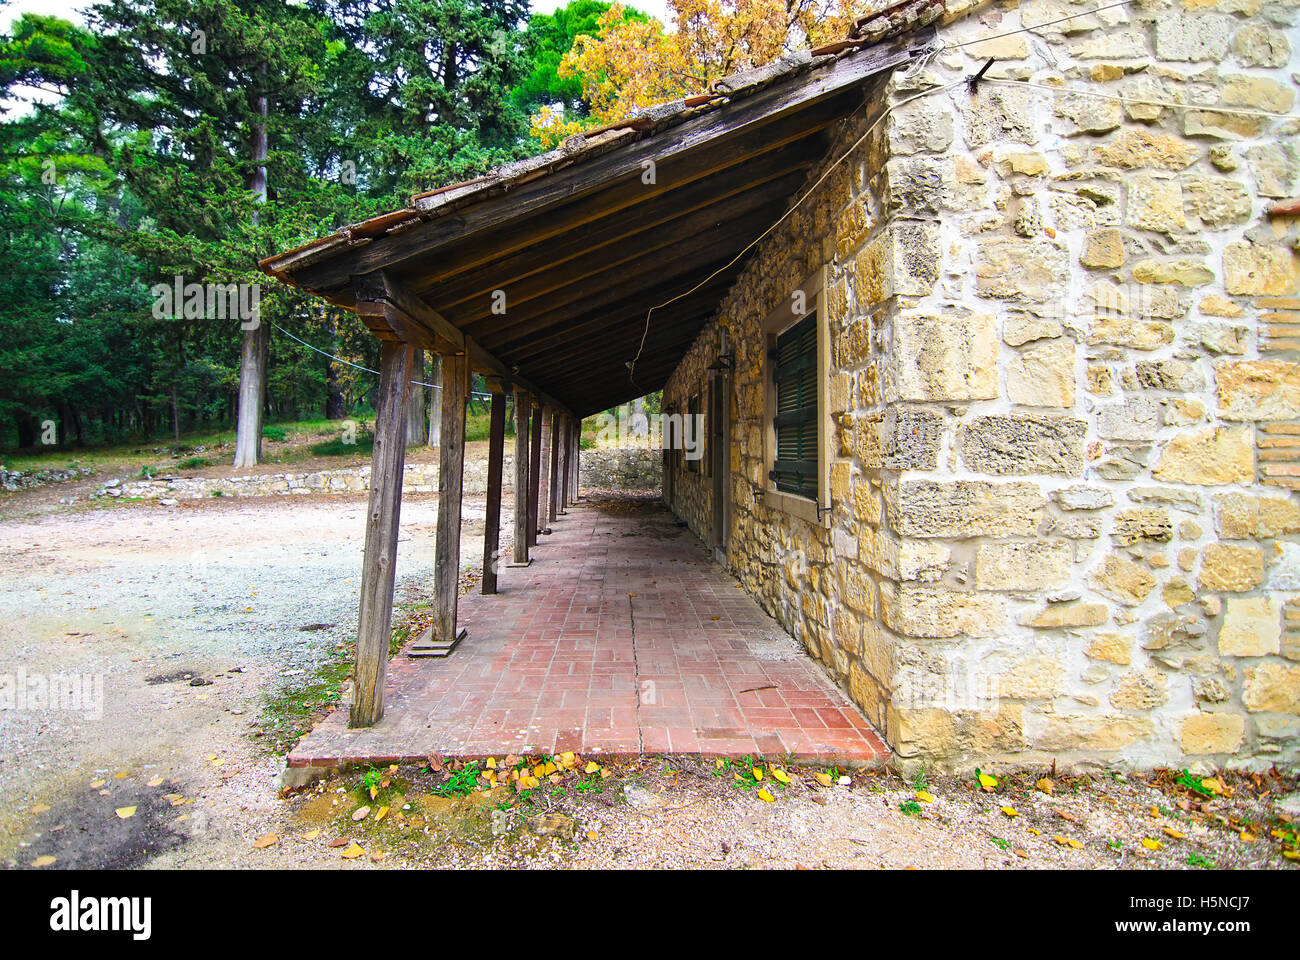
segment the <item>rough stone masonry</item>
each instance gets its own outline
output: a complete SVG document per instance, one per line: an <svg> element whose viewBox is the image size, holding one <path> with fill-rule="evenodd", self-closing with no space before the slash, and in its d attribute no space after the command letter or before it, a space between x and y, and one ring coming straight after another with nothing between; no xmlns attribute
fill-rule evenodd
<svg viewBox="0 0 1300 960"><path fill-rule="evenodd" d="M1143 0L1050 26L1039 26L1101 5L1057 0L984 4L955 1L935 10L945 48L921 68L896 72L875 112L849 119L807 185L823 182L763 243L665 389L665 408L684 410L726 342L737 363L730 397L727 566L828 671L886 736L902 769L950 770L1035 764L1263 768L1300 759L1300 303L1297 219L1269 209L1300 194L1295 118L1295 96L1300 70L1297 0ZM818 520L771 503L767 476L769 364L763 322L818 273L825 350L819 402L826 432L822 464L831 510ZM670 458L672 506L702 536L710 528L712 479ZM831 164L869 129L885 101L895 108L841 164ZM972 95L963 82L991 57L988 81L981 84Z"/></svg>

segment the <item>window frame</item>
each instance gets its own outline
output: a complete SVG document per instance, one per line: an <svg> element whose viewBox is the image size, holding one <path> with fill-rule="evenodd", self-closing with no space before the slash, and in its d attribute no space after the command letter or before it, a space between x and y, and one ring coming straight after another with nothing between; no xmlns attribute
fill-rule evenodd
<svg viewBox="0 0 1300 960"><path fill-rule="evenodd" d="M793 311L793 293L765 319L762 326L763 340L764 428L763 499L766 506L818 525L829 525L829 511L821 512L818 507L829 506L829 469L831 458L828 445L834 434L830 424L827 391L829 376L829 328L825 307L824 266L814 271L797 289L804 291L806 312L798 316ZM816 356L817 500L796 493L779 490L770 475L776 461L777 441L775 422L777 401L776 364L772 356L778 337L806 319L808 313L816 313Z"/></svg>

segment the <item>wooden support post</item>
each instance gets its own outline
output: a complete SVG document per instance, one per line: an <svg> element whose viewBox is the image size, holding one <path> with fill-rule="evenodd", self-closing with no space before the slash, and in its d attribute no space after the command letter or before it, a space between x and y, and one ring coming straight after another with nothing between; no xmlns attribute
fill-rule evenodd
<svg viewBox="0 0 1300 960"><path fill-rule="evenodd" d="M531 398L528 392L516 387L514 394L516 433L514 451L514 527L513 566L526 566L530 563L528 529L529 449L529 417L531 406Z"/></svg>
<svg viewBox="0 0 1300 960"><path fill-rule="evenodd" d="M572 465L570 483L571 502L575 502L579 499L580 481L580 455L581 421L573 423L571 444L572 458Z"/></svg>
<svg viewBox="0 0 1300 960"><path fill-rule="evenodd" d="M541 428L541 444L539 460L539 482L537 524L537 532L540 536L548 527L551 517L549 504L553 486L553 472L550 465L554 454L554 438L552 428L553 408L544 404L540 412Z"/></svg>
<svg viewBox="0 0 1300 960"><path fill-rule="evenodd" d="M561 413L557 415L559 441L557 445L560 456L560 460L558 468L558 495L556 499L556 515L565 515L568 502L569 461L571 456L569 448L569 417L565 414Z"/></svg>
<svg viewBox="0 0 1300 960"><path fill-rule="evenodd" d="M491 394L491 404L485 529L481 589L483 594L497 594L497 574L499 562L499 548L505 421L505 397L501 383L498 379L489 379L488 384Z"/></svg>
<svg viewBox="0 0 1300 960"><path fill-rule="evenodd" d="M432 639L443 644L454 643L458 638L456 623L460 554L461 507L465 445L466 406L470 387L470 367L468 353L444 356L442 366L443 401L439 466L439 494L435 554L435 616Z"/></svg>
<svg viewBox="0 0 1300 960"><path fill-rule="evenodd" d="M410 380L414 349L409 345L392 341L381 342L380 380L377 393L370 491L362 574L354 691L349 727L369 727L380 720L384 712L384 686L389 649L405 450Z"/></svg>
<svg viewBox="0 0 1300 960"><path fill-rule="evenodd" d="M549 424L550 436L550 450L548 496L546 506L548 520L555 521L559 507L560 492L559 488L560 476L559 469L562 451L567 438L562 429L562 416L558 410L552 410Z"/></svg>
<svg viewBox="0 0 1300 960"><path fill-rule="evenodd" d="M530 432L529 481L527 504L527 529L528 545L534 547L537 543L538 500L540 484L540 457L542 416L543 408L539 403L533 404Z"/></svg>

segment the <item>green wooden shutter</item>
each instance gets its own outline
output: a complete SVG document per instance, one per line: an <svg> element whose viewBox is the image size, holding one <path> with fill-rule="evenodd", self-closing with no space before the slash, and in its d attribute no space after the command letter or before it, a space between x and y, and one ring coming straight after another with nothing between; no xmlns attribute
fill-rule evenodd
<svg viewBox="0 0 1300 960"><path fill-rule="evenodd" d="M815 311L777 338L775 357L776 414L774 420L777 447L775 461L770 477L775 481L777 489L814 499L818 498L819 453L817 424L818 402L817 324Z"/></svg>

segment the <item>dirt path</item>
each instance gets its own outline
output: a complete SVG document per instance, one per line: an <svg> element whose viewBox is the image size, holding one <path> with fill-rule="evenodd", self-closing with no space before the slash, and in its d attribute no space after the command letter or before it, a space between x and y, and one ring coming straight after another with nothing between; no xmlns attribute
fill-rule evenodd
<svg viewBox="0 0 1300 960"><path fill-rule="evenodd" d="M280 759L261 745L267 697L302 684L354 634L364 526L364 496L183 503L170 508L147 503L0 522L0 562L6 574L0 592L0 677L77 676L90 684L87 709L0 709L0 790L8 800L0 814L0 861L24 862L25 850L39 848L65 866L137 866L168 850L165 863L188 862L222 837L234 819L273 813ZM398 562L399 597L431 579L437 497L406 497ZM467 561L481 551L482 503L467 502L464 550ZM146 802L168 793L201 800L170 816L171 805ZM122 821L114 810L135 805L134 817Z"/></svg>

